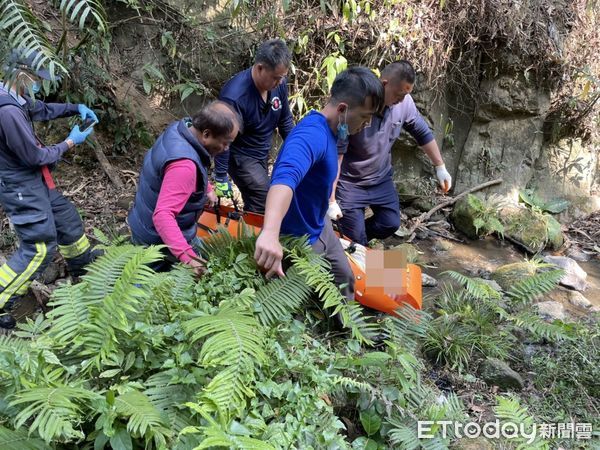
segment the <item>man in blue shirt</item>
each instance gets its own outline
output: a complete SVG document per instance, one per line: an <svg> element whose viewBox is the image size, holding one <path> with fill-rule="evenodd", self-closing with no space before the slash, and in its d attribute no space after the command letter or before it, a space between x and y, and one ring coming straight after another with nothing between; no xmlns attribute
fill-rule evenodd
<svg viewBox="0 0 600 450"><path fill-rule="evenodd" d="M399 199L393 180L391 153L393 145L403 129L412 135L435 167L438 180L445 193L451 188L451 177L446 169L436 141L426 122L418 111L410 94L413 88L416 74L412 65L407 60L401 60L384 67L381 78L385 91L385 107L382 113L374 116L370 126L350 138L346 146L340 146L340 174L330 199L328 215L332 220L340 219L342 231L355 242L365 245L373 238L383 239L392 235L400 227L400 214ZM374 215L365 221L365 207L370 207Z"/></svg>
<svg viewBox="0 0 600 450"><path fill-rule="evenodd" d="M267 271L267 278L273 275L284 276L281 263L283 252L279 239L280 233L295 236L307 236L315 251L323 255L330 261L336 284L347 284L342 293L349 299L353 299L354 276L340 242L335 235L330 221L326 216L329 198L338 172L337 146L352 134L357 133L369 123L373 114L383 107L384 96L382 84L370 70L363 67L357 67L346 70L337 76L331 88L331 97L321 112L311 111L294 129L285 141L274 167L266 202L264 226L256 242L255 258L259 266Z"/></svg>
<svg viewBox="0 0 600 450"><path fill-rule="evenodd" d="M294 126L288 100L288 88L285 80L291 60L290 52L282 40L274 39L265 42L260 46L256 54L255 63L252 67L239 73L227 82L220 92L219 99L231 104L243 119L242 131L231 145L229 150L215 159L215 191L218 196L232 196L231 185L226 175L229 174L241 192L245 210L263 214L267 192L269 187L268 157L272 144L273 134L276 129L284 140Z"/></svg>

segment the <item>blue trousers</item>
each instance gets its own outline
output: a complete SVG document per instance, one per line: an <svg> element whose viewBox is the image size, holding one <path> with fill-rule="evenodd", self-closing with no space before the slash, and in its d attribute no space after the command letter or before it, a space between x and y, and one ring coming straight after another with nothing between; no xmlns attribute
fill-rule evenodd
<svg viewBox="0 0 600 450"><path fill-rule="evenodd" d="M391 176L388 176L380 184L373 186L363 187L339 180L336 191L336 198L344 215L340 221L343 233L356 242L362 245L367 245L368 241L374 238L383 239L392 235L400 227L400 211L399 198ZM370 207L374 215L365 221L365 208Z"/></svg>

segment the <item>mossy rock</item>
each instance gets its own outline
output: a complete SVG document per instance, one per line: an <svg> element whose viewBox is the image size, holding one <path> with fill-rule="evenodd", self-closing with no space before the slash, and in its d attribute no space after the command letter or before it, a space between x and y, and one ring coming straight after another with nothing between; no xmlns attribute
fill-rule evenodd
<svg viewBox="0 0 600 450"><path fill-rule="evenodd" d="M504 291L508 290L518 282L536 273L536 268L534 264L527 262L519 262L502 266L496 269L491 275L492 280L496 281Z"/></svg>
<svg viewBox="0 0 600 450"><path fill-rule="evenodd" d="M553 217L549 215L546 215L548 241L547 246L553 250L558 250L563 246L564 242L564 236L561 229L561 224Z"/></svg>
<svg viewBox="0 0 600 450"><path fill-rule="evenodd" d="M482 379L489 385L495 385L502 389L514 389L519 390L524 387L524 381L520 375L508 366L504 361L494 358L487 358L481 366L479 371Z"/></svg>
<svg viewBox="0 0 600 450"><path fill-rule="evenodd" d="M472 239L478 239L478 234L474 222L477 212L475 208L469 203L466 197L458 201L455 205L451 214L451 219L456 229Z"/></svg>
<svg viewBox="0 0 600 450"><path fill-rule="evenodd" d="M454 450L494 450L494 445L484 437L480 436L476 438L463 438L456 441L450 448Z"/></svg>
<svg viewBox="0 0 600 450"><path fill-rule="evenodd" d="M546 218L542 215L527 208L511 208L502 212L501 217L501 221L505 228L504 234L521 243L535 253L544 249L548 240L548 234Z"/></svg>

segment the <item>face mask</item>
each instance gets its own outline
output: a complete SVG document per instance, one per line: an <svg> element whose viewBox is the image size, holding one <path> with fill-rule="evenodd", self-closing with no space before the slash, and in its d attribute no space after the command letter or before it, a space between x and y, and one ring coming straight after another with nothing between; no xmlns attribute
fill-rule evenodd
<svg viewBox="0 0 600 450"><path fill-rule="evenodd" d="M41 88L41 84L38 82L33 82L35 83L31 86L31 90L34 95L40 92Z"/></svg>
<svg viewBox="0 0 600 450"><path fill-rule="evenodd" d="M340 117L337 129L337 135L338 141L344 141L348 140L349 135L349 131L347 122L347 108L344 114L344 119L343 124L341 119Z"/></svg>

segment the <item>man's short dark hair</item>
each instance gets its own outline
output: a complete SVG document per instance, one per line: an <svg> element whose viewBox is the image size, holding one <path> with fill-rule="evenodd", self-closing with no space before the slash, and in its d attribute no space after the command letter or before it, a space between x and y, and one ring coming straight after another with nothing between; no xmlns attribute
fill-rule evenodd
<svg viewBox="0 0 600 450"><path fill-rule="evenodd" d="M241 133L242 121L238 114L228 103L218 100L210 103L198 111L192 118L192 124L196 130L200 131L209 130L214 137L220 137L230 135L236 123Z"/></svg>
<svg viewBox="0 0 600 450"><path fill-rule="evenodd" d="M283 40L279 39L271 39L261 44L256 53L255 60L255 64L262 64L273 70L277 68L277 66L282 65L287 68L289 68L291 61L291 55L287 46Z"/></svg>
<svg viewBox="0 0 600 450"><path fill-rule="evenodd" d="M383 70L381 76L383 79L387 79L389 81L397 82L404 81L414 85L416 78L416 74L415 70L413 66L409 61L405 60L400 60L387 65Z"/></svg>
<svg viewBox="0 0 600 450"><path fill-rule="evenodd" d="M365 105L367 98L371 98L375 111L379 112L384 107L384 89L382 83L372 71L365 67L352 67L338 74L334 81L331 90L331 101L337 104L341 102L346 102L351 107L361 106Z"/></svg>

